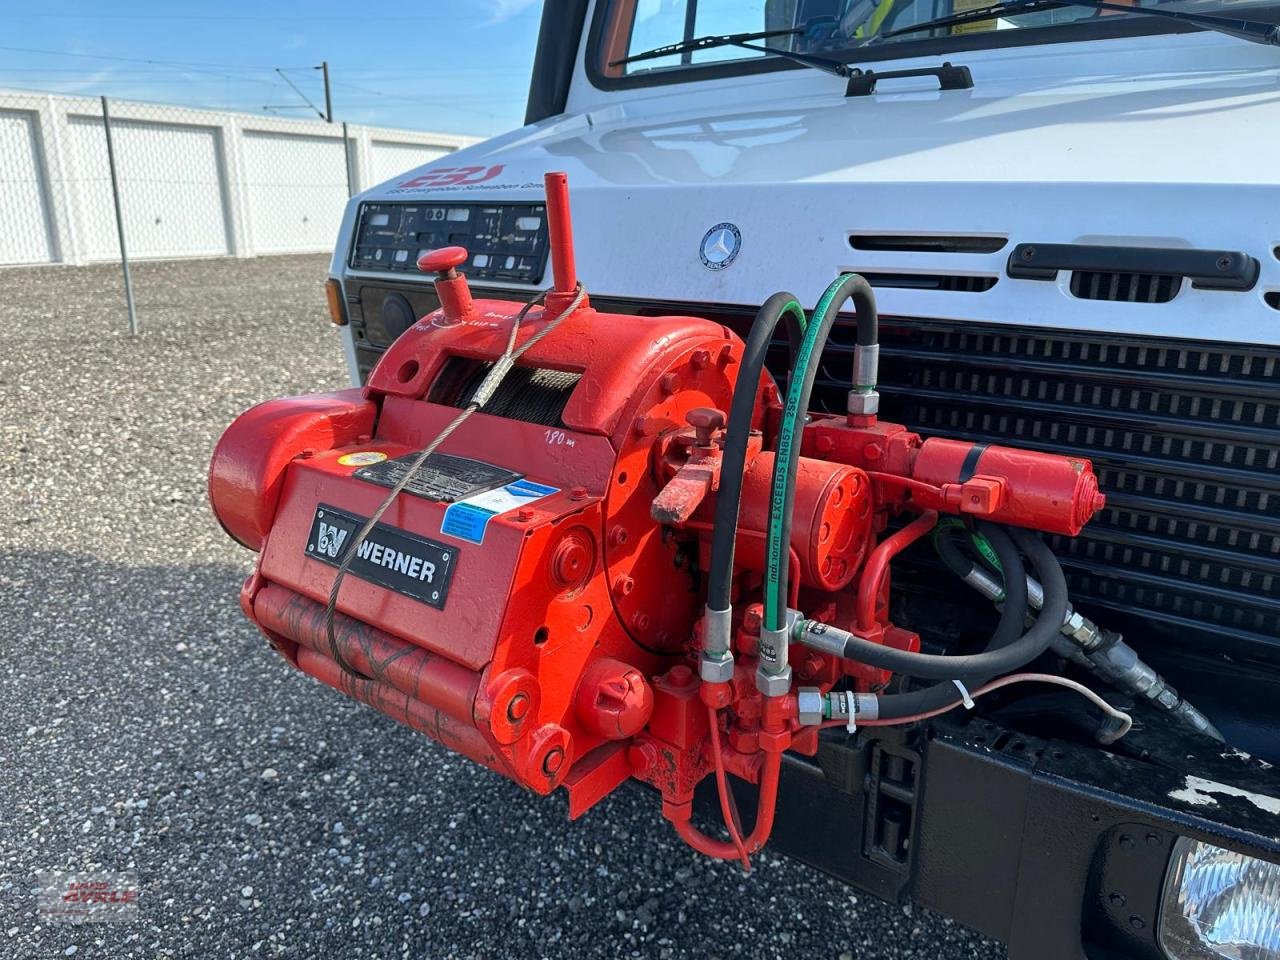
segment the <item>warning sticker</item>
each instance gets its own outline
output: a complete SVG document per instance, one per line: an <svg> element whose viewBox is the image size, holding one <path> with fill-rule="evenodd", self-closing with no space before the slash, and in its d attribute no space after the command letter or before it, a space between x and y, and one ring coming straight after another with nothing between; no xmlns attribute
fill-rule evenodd
<svg viewBox="0 0 1280 960"><path fill-rule="evenodd" d="M364 466L378 463L387 460L387 454L379 451L361 451L347 454L340 457L338 463L344 466Z"/></svg>
<svg viewBox="0 0 1280 960"><path fill-rule="evenodd" d="M499 488L476 494L451 504L446 510L441 527L442 533L478 544L482 543L488 523L494 517L508 512L558 492L559 488L537 483L526 479L521 479Z"/></svg>

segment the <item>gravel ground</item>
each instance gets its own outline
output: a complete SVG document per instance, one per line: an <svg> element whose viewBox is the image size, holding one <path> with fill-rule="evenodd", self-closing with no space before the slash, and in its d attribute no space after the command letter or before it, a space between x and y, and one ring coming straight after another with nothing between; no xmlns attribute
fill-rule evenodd
<svg viewBox="0 0 1280 960"><path fill-rule="evenodd" d="M0 957L767 957L999 957L1003 950L934 915L873 902L794 862L762 855L752 876L690 853L666 828L654 803L638 791L621 790L577 824L568 823L563 797L538 798L284 666L243 618L235 600L252 558L222 534L206 507L203 477L218 431L248 405L272 396L333 387L344 382L338 339L325 319L321 288L324 257L143 264L135 270L143 335L126 337L117 267L21 269L0 271L0 318L12 332L0 362L0 805ZM140 917L131 923L72 926L39 916L33 890L37 870L133 871L142 883Z"/></svg>

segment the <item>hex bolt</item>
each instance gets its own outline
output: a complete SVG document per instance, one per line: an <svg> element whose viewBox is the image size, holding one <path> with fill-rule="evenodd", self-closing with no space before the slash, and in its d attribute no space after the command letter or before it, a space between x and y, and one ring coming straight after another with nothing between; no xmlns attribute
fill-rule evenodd
<svg viewBox="0 0 1280 960"><path fill-rule="evenodd" d="M623 574L618 576L614 581L613 588L615 595L622 596L627 596L632 592L635 586L635 582L633 578L628 575Z"/></svg>
<svg viewBox="0 0 1280 960"><path fill-rule="evenodd" d="M691 363L696 370L700 370L706 367L710 361L710 352L704 349L695 350L691 357Z"/></svg>
<svg viewBox="0 0 1280 960"><path fill-rule="evenodd" d="M633 625L637 630L642 631L647 630L650 624L650 617L645 613L641 611L635 614L632 621Z"/></svg>
<svg viewBox="0 0 1280 960"><path fill-rule="evenodd" d="M675 392L679 384L679 379L676 373L666 373L660 380L659 384L662 392L669 395Z"/></svg>
<svg viewBox="0 0 1280 960"><path fill-rule="evenodd" d="M626 528L620 524L612 527L609 534L609 541L612 546L620 546L626 543L628 539L628 534Z"/></svg>
<svg viewBox="0 0 1280 960"><path fill-rule="evenodd" d="M585 499L587 496L587 491L585 487L581 486L573 486L569 492L569 500L578 501Z"/></svg>
<svg viewBox="0 0 1280 960"><path fill-rule="evenodd" d="M1108 898L1111 905L1117 908L1123 907L1127 901L1125 895L1119 892L1112 892Z"/></svg>
<svg viewBox="0 0 1280 960"><path fill-rule="evenodd" d="M518 510L517 519L521 522L529 522L535 517L535 511L531 508L525 507Z"/></svg>
<svg viewBox="0 0 1280 960"><path fill-rule="evenodd" d="M1129 918L1130 925L1136 930L1141 930L1145 927L1146 923L1142 916L1134 915Z"/></svg>

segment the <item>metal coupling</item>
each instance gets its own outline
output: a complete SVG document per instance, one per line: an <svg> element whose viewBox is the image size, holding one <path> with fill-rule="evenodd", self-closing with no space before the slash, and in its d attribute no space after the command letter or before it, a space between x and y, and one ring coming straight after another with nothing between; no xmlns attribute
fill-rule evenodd
<svg viewBox="0 0 1280 960"><path fill-rule="evenodd" d="M731 647L732 631L732 607L717 611L708 605L704 608L702 646L705 654L718 658L729 653Z"/></svg>
<svg viewBox="0 0 1280 960"><path fill-rule="evenodd" d="M1103 642L1101 630L1094 622L1069 606L1067 615L1062 626L1061 632L1072 639L1079 647L1087 652L1095 651Z"/></svg>
<svg viewBox="0 0 1280 960"><path fill-rule="evenodd" d="M854 415L877 415L879 408L879 394L876 390L866 391L855 389L849 391L847 402L847 413Z"/></svg>
<svg viewBox="0 0 1280 960"><path fill-rule="evenodd" d="M858 693L850 691L828 693L824 699L825 703L824 714L827 719L846 722L847 726L852 730L858 722L877 719L879 715L878 697L874 694Z"/></svg>
<svg viewBox="0 0 1280 960"><path fill-rule="evenodd" d="M724 683L732 680L734 673L734 660L731 650L732 618L732 608L717 610L707 605L704 610L703 625L703 650L700 657L699 674L702 681L710 683Z"/></svg>
<svg viewBox="0 0 1280 960"><path fill-rule="evenodd" d="M762 660L756 674L757 689L766 697L775 697L784 696L790 691L792 679L792 671L789 665L785 665L781 671L775 672L769 672L764 669L765 665Z"/></svg>
<svg viewBox="0 0 1280 960"><path fill-rule="evenodd" d="M852 370L852 385L855 391L874 394L878 381L878 366L880 347L878 343L869 345L855 344L854 348Z"/></svg>
<svg viewBox="0 0 1280 960"><path fill-rule="evenodd" d="M805 619L798 622L792 633L793 638L804 646L822 653L838 657L844 657L845 645L849 633L831 625L814 620Z"/></svg>
<svg viewBox="0 0 1280 960"><path fill-rule="evenodd" d="M720 658L704 651L699 660L699 676L702 681L708 683L728 683L734 678L735 664L732 654L725 652Z"/></svg>
<svg viewBox="0 0 1280 960"><path fill-rule="evenodd" d="M993 602L1002 602L1005 598L1005 592L1002 584L996 580L983 569L975 564L962 579L973 588Z"/></svg>
<svg viewBox="0 0 1280 960"><path fill-rule="evenodd" d="M798 719L800 724L806 726L816 726L822 723L826 718L824 714L824 697L820 689L815 687L800 687L797 692L798 710Z"/></svg>

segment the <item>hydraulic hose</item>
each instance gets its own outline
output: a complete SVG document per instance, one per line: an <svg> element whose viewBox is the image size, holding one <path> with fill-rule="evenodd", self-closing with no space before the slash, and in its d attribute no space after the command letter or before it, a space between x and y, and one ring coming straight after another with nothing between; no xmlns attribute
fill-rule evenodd
<svg viewBox="0 0 1280 960"><path fill-rule="evenodd" d="M796 297L790 293L780 292L770 297L758 311L747 338L728 417L720 481L713 528L707 606L717 612L730 609L733 561L747 448L760 380L764 373L766 355L778 324L784 319L793 354L798 351L806 324L805 314Z"/></svg>
<svg viewBox="0 0 1280 960"><path fill-rule="evenodd" d="M984 531L999 557L1004 568L1020 578L1008 591L997 627L987 645L987 650L992 651L1005 648L1019 638L1029 609L1023 563L1013 542L999 527L984 524ZM921 689L904 693L881 695L877 698L879 717L888 720L901 719L954 705L959 691L953 682L945 681Z"/></svg>
<svg viewBox="0 0 1280 960"><path fill-rule="evenodd" d="M747 855L757 852L766 844L773 829L782 752L768 752L765 756L759 782L758 803L755 823L750 834L741 841ZM690 847L710 857L727 860L741 859L742 855L735 843L714 839L701 832L689 821L687 809L671 821L677 833Z"/></svg>
<svg viewBox="0 0 1280 960"><path fill-rule="evenodd" d="M875 343L879 330L873 290L864 278L856 274L844 274L828 287L815 309L795 361L799 376L793 376L789 386L783 412L771 489L764 598L764 627L772 631L784 631L786 604L787 551L789 546L794 494L803 424L818 369L818 360L841 306L851 298L857 317L857 343L865 347ZM778 656L772 665L776 671L786 666L785 656Z"/></svg>
<svg viewBox="0 0 1280 960"><path fill-rule="evenodd" d="M1051 551L1036 537L1016 529L1011 532L1021 550L1028 556L1045 589L1045 602L1040 616L1028 631L1012 643L991 648L981 653L957 656L923 654L895 649L846 632L826 628L826 634L834 634L844 641L842 656L868 665L919 678L941 680L982 681L1020 668L1047 650L1056 637L1067 609L1067 587L1061 568ZM1008 576L1008 584L1016 589L1017 577ZM1025 598L1025 582L1021 592ZM1025 599L1020 605L1025 610Z"/></svg>

